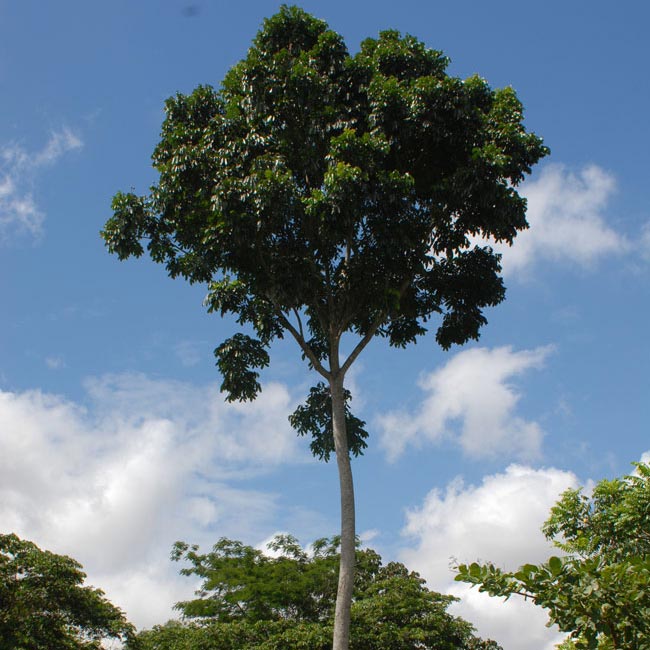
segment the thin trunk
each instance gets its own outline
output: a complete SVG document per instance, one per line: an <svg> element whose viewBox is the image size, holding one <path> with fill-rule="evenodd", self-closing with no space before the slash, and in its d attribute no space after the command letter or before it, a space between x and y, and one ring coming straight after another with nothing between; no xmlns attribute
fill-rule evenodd
<svg viewBox="0 0 650 650"><path fill-rule="evenodd" d="M343 382L343 377L338 368L333 367L330 382L332 404L333 430L340 485L341 513L341 547L339 577L334 623L333 650L348 650L349 644L351 603L354 584L355 556L355 505L353 481L347 439ZM338 366L338 360L333 358L334 366Z"/></svg>

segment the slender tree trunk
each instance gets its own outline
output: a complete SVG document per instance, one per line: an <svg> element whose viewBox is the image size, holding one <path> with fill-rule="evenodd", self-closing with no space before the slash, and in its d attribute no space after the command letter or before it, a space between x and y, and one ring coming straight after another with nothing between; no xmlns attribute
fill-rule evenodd
<svg viewBox="0 0 650 650"><path fill-rule="evenodd" d="M339 577L334 623L333 650L349 650L350 614L354 581L355 559L355 507L354 490L346 430L343 379L337 368L333 370L330 382L332 405L333 430L340 485L341 515L341 547Z"/></svg>

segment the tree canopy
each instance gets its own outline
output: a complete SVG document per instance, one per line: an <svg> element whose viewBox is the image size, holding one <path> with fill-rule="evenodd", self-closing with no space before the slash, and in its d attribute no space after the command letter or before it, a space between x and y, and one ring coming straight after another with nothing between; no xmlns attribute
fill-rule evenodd
<svg viewBox="0 0 650 650"><path fill-rule="evenodd" d="M176 544L171 557L186 564L180 573L201 578L202 584L195 599L176 604L184 618L183 622L173 621L140 633L137 638L143 650L188 650L198 648L205 650L292 650L296 648L323 650L331 646L332 623L337 590L338 538L316 540L308 554L291 535L276 536L269 546L274 556L236 541L221 538L208 553L202 554L197 547L181 543ZM355 650L413 650L499 650L498 644L476 638L469 623L448 613L446 609L455 599L428 590L419 575L394 562L384 565L376 551L357 548L357 577L352 609L351 648Z"/></svg>
<svg viewBox="0 0 650 650"><path fill-rule="evenodd" d="M285 7L264 22L246 56L229 71L218 89L205 85L168 99L160 141L152 156L159 178L148 194L117 193L102 234L109 250L122 259L147 253L173 277L208 284L207 306L210 313L234 314L242 329L214 349L227 399L251 400L260 392L259 370L269 365L271 342L288 334L296 340L306 360L326 381L313 388L305 407L291 418L300 433L313 436L312 450L326 460L335 450L341 495L341 565L334 648L345 650L353 582L355 525L353 485L349 454L362 452L367 434L361 421L351 416L343 381L350 366L374 337L386 338L391 346L404 347L424 335L432 318L437 342L444 348L478 338L486 307L499 304L505 297L498 254L480 239L510 243L526 226L526 202L515 189L536 162L549 152L539 137L523 128L523 108L512 88L493 90L479 75L463 80L447 74L448 58L412 37L390 30L363 41L357 54L350 55L341 36L297 7ZM345 334L352 336L351 353L341 357L341 341Z"/></svg>
<svg viewBox="0 0 650 650"><path fill-rule="evenodd" d="M0 650L84 650L99 649L103 638L124 640L133 639L134 629L126 620L123 613L108 601L101 590L83 584L85 577L80 564L71 558L42 550L32 542L21 539L14 534L1 534L0 539Z"/></svg>
<svg viewBox="0 0 650 650"><path fill-rule="evenodd" d="M476 337L485 319L481 310L504 299L498 256L487 246L471 245L471 236L484 236L511 243L518 231L526 228L525 201L514 189L546 151L539 137L524 130L522 106L511 88L494 91L478 75L462 81L446 74L448 58L411 37L390 30L363 41L359 52L351 57L342 39L323 22L294 7L285 7L266 21L245 58L228 72L219 90L207 86L167 99L161 138L152 158L160 179L147 196L117 193L113 201L114 216L108 220L102 233L109 250L123 259L144 254L143 240L152 259L165 265L170 276L211 284L206 302L210 311L235 314L242 325L252 326L256 339L240 332L217 348L216 353L228 398L252 399L260 388L255 370L268 364L268 344L288 331L297 337L308 360L320 370L331 355L331 343L349 331L365 337L381 336L400 348L424 334L428 318L440 314L436 337L443 348Z"/></svg>
<svg viewBox="0 0 650 650"><path fill-rule="evenodd" d="M640 650L650 647L650 464L638 463L634 474L618 479L600 481L589 496L581 490L567 490L552 510L542 530L566 555L554 557L539 565L527 564L515 572L504 571L492 564L459 565L456 579L479 586L479 590L494 596L522 595L547 610L550 622L557 624L561 631L570 633L570 639L563 648L614 650Z"/></svg>

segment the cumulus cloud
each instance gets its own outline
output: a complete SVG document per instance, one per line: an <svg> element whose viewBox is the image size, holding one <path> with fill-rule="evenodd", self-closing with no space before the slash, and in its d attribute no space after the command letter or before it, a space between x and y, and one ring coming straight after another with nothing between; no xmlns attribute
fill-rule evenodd
<svg viewBox="0 0 650 650"><path fill-rule="evenodd" d="M518 234L512 247L492 242L494 249L503 255L502 262L504 274L509 275L525 273L538 263L559 262L586 267L593 265L597 260L608 254L619 254L628 250L631 245L627 238L608 225L606 211L609 201L617 188L614 177L597 165L589 165L574 173L561 164L552 164L543 168L539 176L524 183L519 191L528 201L527 219L531 228Z"/></svg>
<svg viewBox="0 0 650 650"><path fill-rule="evenodd" d="M81 148L83 144L80 138L70 130L65 128L59 131L52 132L43 148L35 152L27 152L21 146L13 145L0 146L0 240L7 239L11 234L26 233L32 236L38 236L41 232L45 215L36 202L34 195L35 182L41 169L55 163L67 152Z"/></svg>
<svg viewBox="0 0 650 650"><path fill-rule="evenodd" d="M425 442L433 443L450 438L456 440L466 454L476 457L493 457L501 455L523 459L530 459L539 456L544 432L537 422L524 419L515 412L521 395L511 381L529 370L541 367L553 348L547 346L531 350L514 351L511 347L466 349L456 354L441 368L422 377L418 385L426 395L415 412L391 412L379 416L376 421L381 432L380 443L391 461L397 458L408 445L420 446Z"/></svg>
<svg viewBox="0 0 650 650"><path fill-rule="evenodd" d="M373 529L364 530L359 534L359 538L363 545L368 545L374 540L381 536L381 531L373 528Z"/></svg>
<svg viewBox="0 0 650 650"><path fill-rule="evenodd" d="M176 382L150 379L142 375L106 376L87 382L88 398L85 406L41 391L0 392L0 520L4 531L12 531L49 549L76 557L88 571L91 582L103 588L111 599L126 610L137 626L148 626L171 616L170 604L191 594L193 586L178 577L168 558L171 545L177 538L209 545L219 536L250 537L267 530L278 510L276 495L244 488L233 479L250 476L288 462L301 462L309 456L300 450L286 419L293 400L282 384L268 384L255 404L226 405L215 386L198 387Z"/></svg>
<svg viewBox="0 0 650 650"><path fill-rule="evenodd" d="M455 583L450 566L456 563L470 563L477 560L490 561L507 570L512 570L527 562L541 562L557 551L544 537L540 529L554 503L565 489L577 487L578 481L573 473L552 468L536 469L521 465L510 465L505 472L484 477L480 485L467 485L458 477L443 490L431 490L421 506L408 511L403 534L413 540L413 545L402 550L401 559L425 578L431 588L460 597L461 601L453 606L452 611L475 624L480 636L494 638L507 649L529 650L550 649L562 638L557 630L546 628L547 616L542 610L516 597L504 602L481 593L465 584Z"/></svg>

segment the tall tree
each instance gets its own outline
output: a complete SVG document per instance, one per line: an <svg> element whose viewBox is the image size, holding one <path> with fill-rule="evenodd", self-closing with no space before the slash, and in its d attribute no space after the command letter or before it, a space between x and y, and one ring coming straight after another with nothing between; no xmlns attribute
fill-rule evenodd
<svg viewBox="0 0 650 650"><path fill-rule="evenodd" d="M244 648L251 650L325 650L331 642L332 620L337 589L338 538L317 540L312 546L312 553L307 554L291 536L278 536L268 545L274 552L273 557L236 541L221 538L208 553L201 553L197 547L177 542L172 554L173 559L183 562L182 574L201 578L201 585L194 599L175 605L183 614L183 622L172 621L140 633L136 641L142 650L240 650ZM470 623L448 613L447 608L456 599L428 590L417 573L409 572L404 565L393 562L384 565L376 552L370 549L357 549L357 574L351 620L351 649L356 650L404 650L417 647L422 650L502 650L495 642L483 640L475 636Z"/></svg>
<svg viewBox="0 0 650 650"><path fill-rule="evenodd" d="M21 539L14 534L1 534L0 539L0 650L97 650L102 648L102 638L108 638L134 642L134 628L125 618L123 613L106 599L102 591L83 584L85 577L80 564L71 558L42 550L32 542Z"/></svg>
<svg viewBox="0 0 650 650"><path fill-rule="evenodd" d="M467 582L494 596L522 595L547 610L550 623L555 623L562 631L570 633L570 637L560 648L587 650L643 650L650 647L650 464L636 463L636 473L619 479L600 481L588 497L580 490L567 490L552 510L542 530L567 555L554 557L539 565L527 564L514 572L507 572L491 564L459 565L456 580Z"/></svg>
<svg viewBox="0 0 650 650"><path fill-rule="evenodd" d="M325 459L335 450L340 482L341 514L341 557L333 648L347 649L354 574L355 509L350 453L359 454L365 445L363 423L349 413L344 379L353 362L374 337L386 338L391 346L404 347L425 334L428 320L437 316L436 340L444 349L476 337L486 320L482 311L505 298L498 257L488 245L472 245L475 237L511 243L519 230L526 228L525 201L514 189L547 150L540 139L523 128L522 106L511 88L494 91L478 75L464 80L446 75L447 58L414 38L391 30L363 42L359 52L351 57L341 37L321 21L295 7L285 7L265 22L245 57L228 72L218 91L207 85L168 99L161 139L152 157L160 179L146 196L118 193L102 234L110 251L121 259L144 254L144 241L152 259L165 265L169 276L208 284L207 309L222 314L233 313L249 333L239 332L214 350L228 400L253 400L260 389L258 370L268 365L270 343L288 334L297 341L304 359L325 380L313 388L306 405L291 418L300 433L314 436L313 450ZM348 356L340 354L343 335L357 337Z"/></svg>

